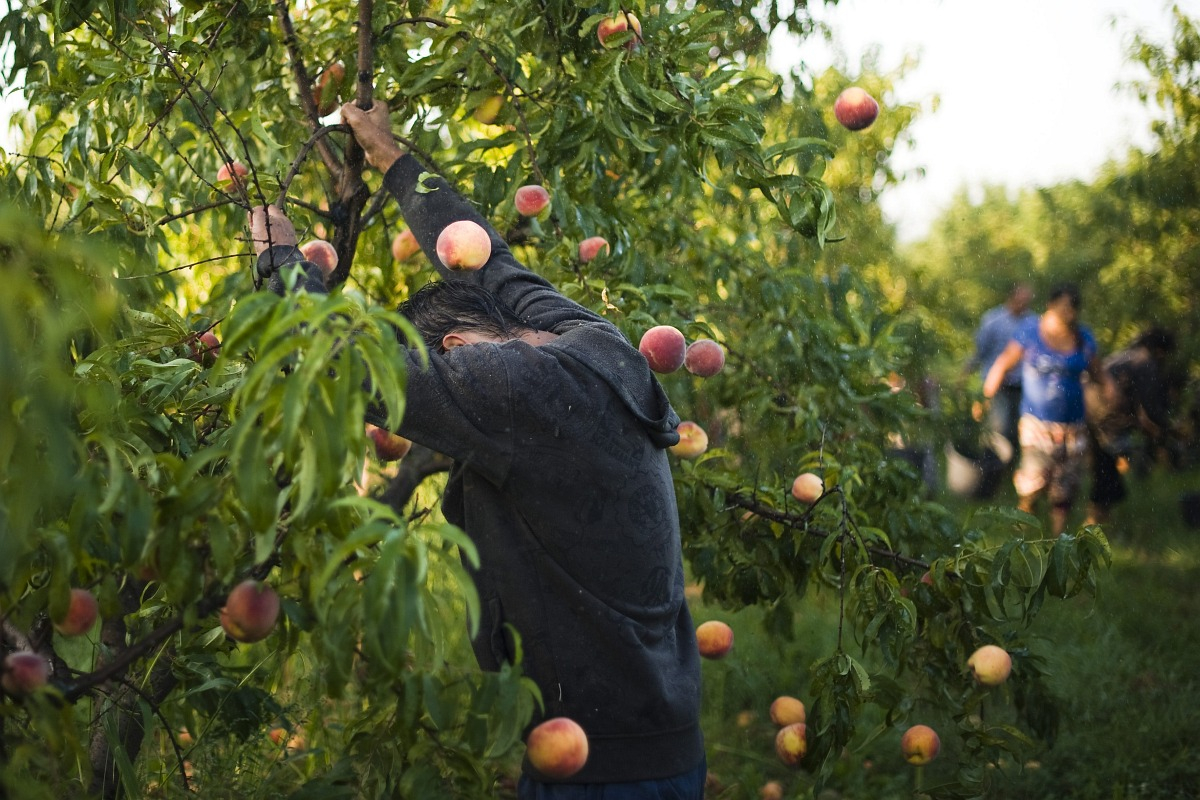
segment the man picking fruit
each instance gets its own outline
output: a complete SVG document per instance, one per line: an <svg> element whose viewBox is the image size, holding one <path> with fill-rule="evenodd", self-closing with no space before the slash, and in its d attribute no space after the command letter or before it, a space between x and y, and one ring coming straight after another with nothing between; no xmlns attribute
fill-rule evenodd
<svg viewBox="0 0 1200 800"><path fill-rule="evenodd" d="M446 518L466 531L478 548L481 567L473 573L484 614L472 647L482 668L493 671L515 658L517 632L524 655L523 668L541 689L544 711L533 723L562 716L575 721L587 735L586 762L576 771L537 768L527 757L519 790L520 798L578 797L586 784L603 785L605 798L702 798L705 773L703 742L699 727L700 667L694 627L686 603L676 502L666 448L678 442L678 418L642 355L610 322L564 297L549 282L521 266L492 226L458 193L395 143L386 107L377 102L369 112L345 105L341 116L399 204L406 222L443 279L420 289L399 309L420 332L428 350L428 367L414 350L408 354L407 412L396 433L455 459L442 505ZM291 226L277 210L256 209L250 217L261 273L281 293L280 270L301 268L304 286L313 292L314 266L302 261ZM488 242L477 240L475 226L486 232Z"/></svg>

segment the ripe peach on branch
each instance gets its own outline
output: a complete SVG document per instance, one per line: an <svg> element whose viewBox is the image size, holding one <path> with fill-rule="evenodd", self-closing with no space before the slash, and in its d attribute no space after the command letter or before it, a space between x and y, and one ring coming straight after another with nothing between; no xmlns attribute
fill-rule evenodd
<svg viewBox="0 0 1200 800"><path fill-rule="evenodd" d="M261 641L274 629L280 612L280 600L274 589L268 585L257 580L249 579L240 583L231 590L220 613L220 623L228 635L237 641L247 643Z"/></svg>
<svg viewBox="0 0 1200 800"><path fill-rule="evenodd" d="M685 337L678 329L668 325L659 325L648 329L641 338L638 348L649 364L652 371L662 374L666 374L676 371L684 364L687 349Z"/></svg>
<svg viewBox="0 0 1200 800"><path fill-rule="evenodd" d="M542 722L531 731L526 741L526 753L530 763L540 774L555 779L565 779L578 772L586 763L589 749L587 737L581 726L572 719L565 717L557 717Z"/></svg>
<svg viewBox="0 0 1200 800"><path fill-rule="evenodd" d="M436 252L439 259L447 268L463 270L479 269L486 264L491 255L491 240L486 230L476 222L469 220L458 220L447 225L439 235L436 244Z"/></svg>
<svg viewBox="0 0 1200 800"><path fill-rule="evenodd" d="M59 619L53 621L55 629L63 636L78 636L86 633L92 628L99 616L99 606L96 598L91 591L81 588L72 588L65 614Z"/></svg>
<svg viewBox="0 0 1200 800"><path fill-rule="evenodd" d="M678 443L667 448L671 453L683 459L695 459L707 451L709 440L708 435L701 426L692 421L682 421L676 430L680 438Z"/></svg>
<svg viewBox="0 0 1200 800"><path fill-rule="evenodd" d="M734 635L732 628L727 624L718 620L710 620L699 625L696 630L696 635L699 653L702 657L710 659L719 659L724 657L733 649Z"/></svg>

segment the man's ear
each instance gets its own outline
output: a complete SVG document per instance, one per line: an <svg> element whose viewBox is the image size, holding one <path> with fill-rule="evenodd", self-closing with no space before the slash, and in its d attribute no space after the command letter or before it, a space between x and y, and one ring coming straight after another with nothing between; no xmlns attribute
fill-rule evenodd
<svg viewBox="0 0 1200 800"><path fill-rule="evenodd" d="M445 335L442 340L442 345L443 351L448 351L456 347L469 344L471 343L458 332L452 332Z"/></svg>

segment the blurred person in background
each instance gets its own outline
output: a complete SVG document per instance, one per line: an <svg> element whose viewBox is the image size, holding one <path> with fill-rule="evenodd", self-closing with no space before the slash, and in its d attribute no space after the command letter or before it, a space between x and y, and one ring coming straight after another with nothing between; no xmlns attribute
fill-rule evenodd
<svg viewBox="0 0 1200 800"><path fill-rule="evenodd" d="M982 390L985 398L995 399L1009 371L1020 368L1022 392L1019 423L1020 463L1012 478L1021 509L1032 514L1040 497L1046 496L1050 505L1051 530L1055 536L1062 532L1081 485L1088 448L1083 381L1085 372L1102 387L1106 381L1099 359L1097 343L1090 329L1079 322L1081 295L1075 284L1062 284L1051 290L1044 313L1023 320L987 373Z"/></svg>

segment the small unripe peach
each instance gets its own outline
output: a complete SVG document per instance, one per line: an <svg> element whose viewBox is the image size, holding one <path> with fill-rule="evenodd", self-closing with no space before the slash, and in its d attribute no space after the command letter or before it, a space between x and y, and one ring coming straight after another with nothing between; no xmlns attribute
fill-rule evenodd
<svg viewBox="0 0 1200 800"><path fill-rule="evenodd" d="M578 253L580 262L585 263L589 262L598 256L602 250L607 255L610 251L609 243L604 237L594 236L585 239L579 244Z"/></svg>
<svg viewBox="0 0 1200 800"><path fill-rule="evenodd" d="M723 369L725 362L725 352L723 347L718 343L710 339L699 339L687 347L684 363L684 367L691 373L699 377L706 378L717 374Z"/></svg>
<svg viewBox="0 0 1200 800"><path fill-rule="evenodd" d="M566 717L557 717L542 722L531 731L526 742L526 752L530 763L538 772L547 777L561 780L575 774L585 765L588 755L588 741L584 731L576 722Z"/></svg>
<svg viewBox="0 0 1200 800"><path fill-rule="evenodd" d="M927 764L936 758L940 750L940 738L934 730L926 725L919 724L911 727L904 733L901 739L901 749L903 756L908 763L919 766Z"/></svg>
<svg viewBox="0 0 1200 800"><path fill-rule="evenodd" d="M775 698L770 707L770 716L775 725L784 726L796 723L806 722L806 710L804 704L795 697L785 695Z"/></svg>
<svg viewBox="0 0 1200 800"><path fill-rule="evenodd" d="M338 263L338 255L332 244L322 239L315 239L302 244L299 249L304 258L318 266L324 276L328 276L333 272Z"/></svg>
<svg viewBox="0 0 1200 800"><path fill-rule="evenodd" d="M249 173L249 169L240 162L234 161L223 164L218 170L215 183L219 189L232 189L236 191L244 191L246 183L244 179Z"/></svg>
<svg viewBox="0 0 1200 800"><path fill-rule="evenodd" d="M518 187L515 194L514 203L517 212L523 216L530 217L536 216L546 209L550 203L550 194L544 187L534 184Z"/></svg>
<svg viewBox="0 0 1200 800"><path fill-rule="evenodd" d="M66 612L63 618L54 621L54 627L62 636L77 636L87 633L94 625L99 615L99 606L96 598L89 590L81 588L72 588Z"/></svg>
<svg viewBox="0 0 1200 800"><path fill-rule="evenodd" d="M706 452L709 442L707 434L702 427L692 421L682 421L676 430L680 438L678 443L667 448L671 453L681 458L688 459L694 459Z"/></svg>
<svg viewBox="0 0 1200 800"><path fill-rule="evenodd" d="M651 369L661 375L677 371L684 363L686 356L686 341L680 330L668 325L660 325L649 328L641 338L638 349L646 359Z"/></svg>
<svg viewBox="0 0 1200 800"><path fill-rule="evenodd" d="M967 664L977 682L985 686L996 686L1005 682L1009 676L1012 664L1010 655L1001 647L989 644L977 649L968 659Z"/></svg>
<svg viewBox="0 0 1200 800"><path fill-rule="evenodd" d="M240 642L256 642L265 638L274 629L280 610L280 600L275 591L268 585L252 579L248 579L234 587L227 596L225 605L220 614L220 623L230 637Z"/></svg>
<svg viewBox="0 0 1200 800"><path fill-rule="evenodd" d="M723 622L716 620L710 620L699 625L696 630L696 635L699 653L702 657L710 659L721 659L729 653L733 646L734 634L730 626Z"/></svg>
<svg viewBox="0 0 1200 800"><path fill-rule="evenodd" d="M782 728L776 733L775 748L777 755L782 762L789 766L794 766L802 760L807 752L806 723L792 723Z"/></svg>
<svg viewBox="0 0 1200 800"><path fill-rule="evenodd" d="M810 505L816 501L823 493L824 487L822 479L814 473L806 472L796 477L792 485L791 493L798 501Z"/></svg>
<svg viewBox="0 0 1200 800"><path fill-rule="evenodd" d="M486 230L476 222L469 220L458 220L447 225L439 235L436 244L436 253L442 264L451 269L471 270L478 269L485 265L491 256L491 240Z"/></svg>
<svg viewBox="0 0 1200 800"><path fill-rule="evenodd" d="M3 672L0 676L0 687L9 694L15 696L28 695L47 684L50 672L49 662L41 655L30 650L19 650L6 655L3 665Z"/></svg>
<svg viewBox="0 0 1200 800"><path fill-rule="evenodd" d="M406 261L421 250L420 246L411 230L405 229L396 234L392 242L391 249L394 259L401 262Z"/></svg>

